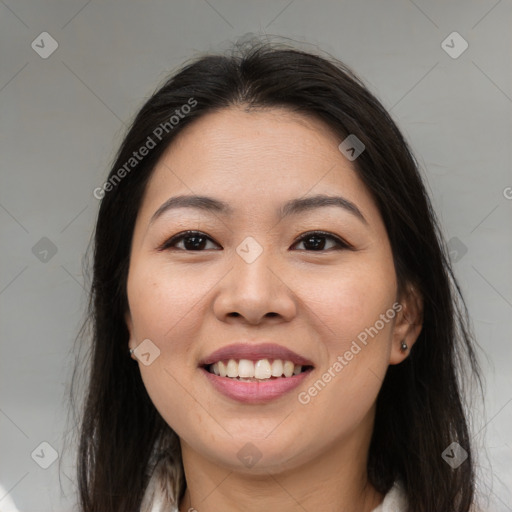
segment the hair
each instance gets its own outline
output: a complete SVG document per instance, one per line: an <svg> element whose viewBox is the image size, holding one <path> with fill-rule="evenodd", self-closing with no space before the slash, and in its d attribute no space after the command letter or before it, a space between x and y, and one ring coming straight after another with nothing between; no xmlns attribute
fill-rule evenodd
<svg viewBox="0 0 512 512"><path fill-rule="evenodd" d="M146 186L161 155L183 129L205 114L236 106L248 109L281 108L321 120L342 140L353 133L366 147L353 163L357 173L373 197L383 219L391 245L399 291L413 284L423 299L423 327L408 357L401 364L389 366L377 398L375 421L367 462L368 481L380 492L386 494L396 480L401 480L408 500L408 512L468 512L475 502L475 457L471 445L463 378L482 381L467 308L450 263L443 236L420 174L419 167L405 139L386 110L353 71L334 58L288 46L261 42L234 46L231 52L204 55L182 66L145 103L135 117L117 153L108 178L115 186L103 194L93 237L94 243L93 273L86 316L77 340L90 328L90 357L85 394L79 413L77 467L80 512L117 512L142 509L152 473L166 460L168 486L180 501L186 487L178 437L160 415L147 393L138 367L128 355L129 332L124 317L128 310L127 279L133 230ZM467 460L454 470L440 456L453 441L461 445L468 454ZM150 137L156 144L121 180L119 172ZM195 102L170 128L170 115ZM71 393L73 399L76 374L85 361L77 359ZM161 135L156 138L154 129L164 126Z"/></svg>

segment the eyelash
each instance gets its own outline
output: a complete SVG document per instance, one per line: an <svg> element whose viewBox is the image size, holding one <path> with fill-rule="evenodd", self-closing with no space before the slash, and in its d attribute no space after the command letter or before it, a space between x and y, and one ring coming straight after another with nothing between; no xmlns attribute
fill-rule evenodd
<svg viewBox="0 0 512 512"><path fill-rule="evenodd" d="M330 233L321 231L312 231L303 234L293 245L299 243L312 236L317 236L320 238L329 238L335 241L338 247L325 250L316 251L312 250L305 252L329 252L332 250L347 250L345 249L353 250L353 247L342 239ZM170 250L173 245L174 244L192 236L198 236L214 241L207 235L199 231L188 230L190 231L180 232L164 242L158 249L159 251ZM194 250L178 249L187 252L204 252L204 250Z"/></svg>

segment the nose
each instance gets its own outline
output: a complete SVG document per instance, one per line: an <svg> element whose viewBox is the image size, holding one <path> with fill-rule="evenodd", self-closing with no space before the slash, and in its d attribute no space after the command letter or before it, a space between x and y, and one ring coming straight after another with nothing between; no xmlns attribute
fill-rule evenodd
<svg viewBox="0 0 512 512"><path fill-rule="evenodd" d="M275 318L274 322L291 321L296 314L298 301L292 289L291 276L289 272L285 274L282 268L275 264L270 256L270 251L263 251L254 261L248 262L235 253L233 268L220 283L213 305L214 312L218 319L225 322L234 318L240 318L251 324L260 324L264 318Z"/></svg>

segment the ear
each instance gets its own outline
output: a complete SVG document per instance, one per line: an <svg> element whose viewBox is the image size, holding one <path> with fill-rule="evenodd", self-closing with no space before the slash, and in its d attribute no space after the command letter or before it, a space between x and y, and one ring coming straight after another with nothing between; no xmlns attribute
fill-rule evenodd
<svg viewBox="0 0 512 512"><path fill-rule="evenodd" d="M397 312L397 317L394 325L392 345L389 364L399 364L408 356L421 331L423 322L423 298L417 287L408 282L404 291L398 301L402 308ZM405 351L401 350L402 343L406 344L408 348Z"/></svg>

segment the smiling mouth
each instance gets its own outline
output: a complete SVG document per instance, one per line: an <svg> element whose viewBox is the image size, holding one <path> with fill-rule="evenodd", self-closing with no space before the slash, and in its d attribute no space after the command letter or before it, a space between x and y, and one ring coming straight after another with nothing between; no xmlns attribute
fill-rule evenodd
<svg viewBox="0 0 512 512"><path fill-rule="evenodd" d="M230 359L216 362L211 364L203 365L203 368L210 373L220 377L224 377L243 382L257 382L274 380L292 377L312 370L314 366L308 365L304 366L295 364L291 361L278 359L262 359L255 361L247 359Z"/></svg>

